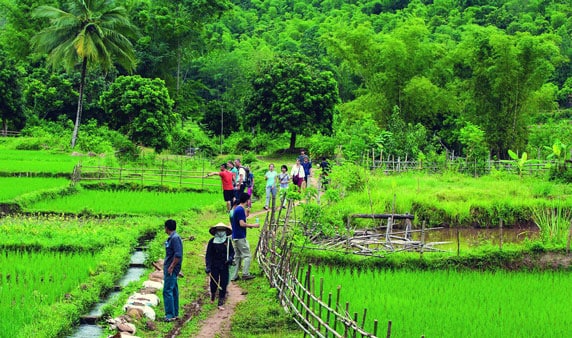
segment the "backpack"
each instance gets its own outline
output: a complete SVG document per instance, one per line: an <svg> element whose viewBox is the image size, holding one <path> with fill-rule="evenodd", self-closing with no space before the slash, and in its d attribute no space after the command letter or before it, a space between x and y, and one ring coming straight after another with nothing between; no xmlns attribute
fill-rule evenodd
<svg viewBox="0 0 572 338"><path fill-rule="evenodd" d="M254 175L248 170L246 170L246 177L243 183L244 183L245 187L251 187L253 183L253 179Z"/></svg>

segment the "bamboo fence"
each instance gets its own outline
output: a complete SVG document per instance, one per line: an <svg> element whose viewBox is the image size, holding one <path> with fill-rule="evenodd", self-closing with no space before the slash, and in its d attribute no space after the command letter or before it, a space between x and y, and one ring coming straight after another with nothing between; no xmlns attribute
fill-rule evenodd
<svg viewBox="0 0 572 338"><path fill-rule="evenodd" d="M396 173L410 171L417 171L442 172L446 170L454 170L465 173L474 174L484 174L489 173L493 170L501 170L511 172L518 172L518 167L514 161L508 160L496 160L490 159L479 162L471 161L461 157L449 156L443 162L432 162L392 156L386 156L381 152L375 152L375 149L364 153L362 160L362 164L373 170L382 170L387 173ZM523 165L522 172L532 175L542 174L550 170L557 162L549 160L530 160Z"/></svg>
<svg viewBox="0 0 572 338"><path fill-rule="evenodd" d="M181 187L189 187L203 190L215 187L220 188L220 184L219 180L211 179L206 179L206 170L193 170L169 169L164 167L154 168L133 168L121 167L99 166L85 166L80 163L73 168L72 181L75 183L79 181L95 181L125 183L137 183L143 185L157 184L160 185L173 185Z"/></svg>
<svg viewBox="0 0 572 338"><path fill-rule="evenodd" d="M316 281L312 273L312 265L308 265L305 272L300 267L299 261L292 250L292 246L287 243L285 235L292 210L293 203L289 200L283 220L283 226L278 228L275 218L274 211L268 213L262 229L258 244L255 252L259 265L269 279L271 286L277 289L279 300L286 311L292 314L294 319L307 335L314 337L377 337L378 327L378 321L373 319L373 332L369 332L364 329L367 318L367 308L361 314L349 312L350 302L341 303L341 287L338 287L334 297L331 292L325 295L323 288L323 279L321 277L316 287ZM386 336L390 338L391 323L389 322ZM279 215L276 219L281 219Z"/></svg>

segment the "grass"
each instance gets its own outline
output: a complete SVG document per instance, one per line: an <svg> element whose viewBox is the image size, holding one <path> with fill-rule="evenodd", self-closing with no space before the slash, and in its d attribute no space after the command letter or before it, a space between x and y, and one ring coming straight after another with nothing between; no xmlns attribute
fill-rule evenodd
<svg viewBox="0 0 572 338"><path fill-rule="evenodd" d="M532 208L549 204L555 199L568 207L572 207L572 186L564 184L558 184L535 178L520 178L515 175L487 176L475 178L455 174L433 175L409 173L403 175L391 176L377 174L370 177L367 188L363 191L351 193L340 202L325 211L327 217L333 222L337 221L339 226L346 227L343 223L344 216L354 213L391 213L393 209L397 213L407 213L414 214L419 228L422 221L426 220L428 225L472 226L483 227L498 226L500 218L504 218L504 224L508 227L518 224L532 224Z"/></svg>
<svg viewBox="0 0 572 338"><path fill-rule="evenodd" d="M183 261L184 278L179 279L182 305L187 305L205 296L206 282L204 271L204 247L209 237L208 228L215 223L228 221L220 191L213 194L106 191L80 190L78 194L35 202L28 211L82 214L82 217L71 218L60 228L47 222L36 222L31 216L0 220L0 237L15 246L20 240L31 246L49 250L65 248L85 249L79 244L84 241L91 249L113 243L127 243L131 245L140 232L131 232L132 227L142 227L156 231L158 235L149 248L150 260L162 258L164 254L162 224L165 218L175 218L179 224L178 231L184 239L185 257ZM345 227L343 216L349 213L387 212L393 209L393 195L396 195L396 212L414 212L417 216L426 215L432 224L446 221L457 225L474 224L488 225L499 215L514 213L521 218L522 209L554 199L569 203L572 188L532 179L513 177L486 177L475 179L453 175L426 176L408 174L401 176L376 176L371 178L369 193L352 194L326 211L326 199L321 206L329 218ZM232 320L232 337L299 337L303 335L277 302L275 291L270 289L264 277L260 276L254 280L240 283L240 287L248 293L247 300L238 306ZM472 281L464 284L453 279L418 271L410 272L401 279L387 279L381 287L390 284L405 294L402 299L417 298L430 287L431 278L437 280L437 284L466 289L493 291L475 281L475 275L466 278ZM486 272L488 284L496 285L497 290L507 290L506 285L529 283L529 294L545 287L532 282L536 279L557 290L560 286L549 283L562 277L556 274L531 274L533 280ZM472 317L481 311L477 303L474 308L453 308L438 318L465 319L456 325L470 331L473 327ZM402 334L402 318L396 315L393 319L395 336L447 336L435 331L441 324L434 321L410 334ZM192 319L183 329L181 336L192 336L200 327L200 320L216 309L206 306L200 314ZM170 330L172 324L158 322L158 331L147 331L139 325L137 335L143 337L155 337ZM145 215L143 217L91 220L84 216L121 214ZM52 165L43 155L29 165L48 168ZM257 162L257 185L262 184L266 165ZM255 247L259 232L249 230L248 238L251 246ZM354 296L351 302L362 309L367 302ZM55 310L47 319L57 321L61 314ZM484 210L482 218L476 217L473 211ZM254 260L251 271L260 273ZM260 210L260 202L256 202L252 210ZM412 311L424 312L424 304ZM163 315L161 306L157 310L158 319ZM114 315L122 314L120 303ZM77 318L78 313L65 313L72 318ZM545 298L548 305L552 306L552 298ZM514 318L532 319L521 314ZM416 285L405 284L408 280L414 281ZM379 317L381 323L390 317ZM547 320L548 325L555 325L551 320ZM46 326L45 321L35 326ZM570 298L564 289L564 297ZM159 156L153 160L163 161ZM277 158L275 164L283 163ZM218 171L214 166L209 171ZM535 308L544 304L533 304ZM110 256L104 263L114 258Z"/></svg>

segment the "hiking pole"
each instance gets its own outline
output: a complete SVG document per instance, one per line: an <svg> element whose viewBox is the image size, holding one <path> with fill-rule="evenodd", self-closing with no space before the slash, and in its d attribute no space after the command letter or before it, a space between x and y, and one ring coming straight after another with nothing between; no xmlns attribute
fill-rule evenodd
<svg viewBox="0 0 572 338"><path fill-rule="evenodd" d="M219 290L222 290L222 287L220 285L215 279L209 271L209 277L210 277L212 281L214 281L217 286Z"/></svg>

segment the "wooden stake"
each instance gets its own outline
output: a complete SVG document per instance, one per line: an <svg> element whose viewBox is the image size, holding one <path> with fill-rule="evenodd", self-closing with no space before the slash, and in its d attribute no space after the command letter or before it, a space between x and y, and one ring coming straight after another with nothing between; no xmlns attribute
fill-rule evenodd
<svg viewBox="0 0 572 338"><path fill-rule="evenodd" d="M502 251L503 241L503 220L501 217L500 222L500 228L499 233L500 231L499 238L499 250Z"/></svg>
<svg viewBox="0 0 572 338"><path fill-rule="evenodd" d="M570 227L567 241L566 250L567 256L570 252L570 248L572 237L572 222L571 220Z"/></svg>
<svg viewBox="0 0 572 338"><path fill-rule="evenodd" d="M460 236L459 229L457 226L456 230L457 244L457 256L460 256Z"/></svg>
<svg viewBox="0 0 572 338"><path fill-rule="evenodd" d="M392 321L390 321L392 320L388 321L388 325L386 338L390 338L391 334L391 331Z"/></svg>

